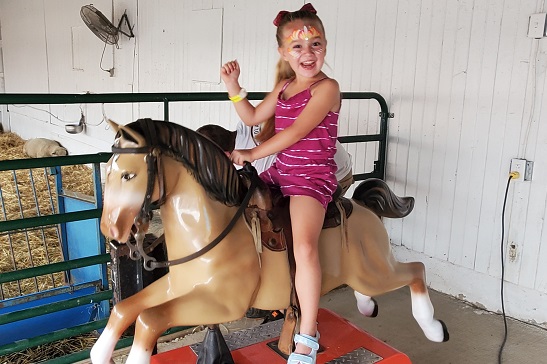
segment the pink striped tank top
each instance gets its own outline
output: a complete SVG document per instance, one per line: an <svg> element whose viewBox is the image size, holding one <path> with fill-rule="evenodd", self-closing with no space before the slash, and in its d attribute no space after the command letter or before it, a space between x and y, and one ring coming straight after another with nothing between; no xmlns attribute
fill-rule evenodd
<svg viewBox="0 0 547 364"><path fill-rule="evenodd" d="M336 191L337 181L335 177L336 165L334 158L336 146L339 112L329 112L323 120L305 137L291 146L279 152L273 165L261 174L261 178L267 183L279 186L283 195L288 196L306 195L317 199L325 208L332 199L332 194ZM275 113L275 129L277 134L292 124L304 109L311 97L311 87L325 78L314 83L307 89L283 101L281 96L291 81L287 82L279 93Z"/></svg>

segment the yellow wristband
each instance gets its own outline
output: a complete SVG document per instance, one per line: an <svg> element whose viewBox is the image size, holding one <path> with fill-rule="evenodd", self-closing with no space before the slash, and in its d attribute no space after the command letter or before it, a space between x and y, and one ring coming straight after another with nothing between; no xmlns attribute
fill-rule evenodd
<svg viewBox="0 0 547 364"><path fill-rule="evenodd" d="M236 95L228 98L233 102L236 103L244 99L239 95Z"/></svg>
<svg viewBox="0 0 547 364"><path fill-rule="evenodd" d="M229 98L232 102L236 103L242 100L247 97L247 91L243 88L239 91L238 95L233 96L229 96Z"/></svg>

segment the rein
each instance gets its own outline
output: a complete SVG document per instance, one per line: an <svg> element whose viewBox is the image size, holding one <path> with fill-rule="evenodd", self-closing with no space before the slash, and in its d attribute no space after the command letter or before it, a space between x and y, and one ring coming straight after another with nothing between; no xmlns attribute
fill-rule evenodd
<svg viewBox="0 0 547 364"><path fill-rule="evenodd" d="M126 242L130 249L130 257L136 261L140 257L144 258L143 265L146 270L151 271L157 268L163 268L185 263L201 256L211 250L222 241L231 230L242 215L250 200L257 185L257 178L251 178L251 183L244 198L235 214L221 233L211 242L199 250L187 256L173 260L162 261L158 262L155 258L148 255L146 250L151 251L157 244L160 240L164 241L164 235L160 236L149 248L145 250L143 244L145 236L144 227L149 221L152 209L160 206L165 202L164 175L160 157L162 152L160 148L147 146L143 147L129 148L123 148L112 146L112 152L116 154L146 154L147 168L148 177L145 197L140 212L135 218L134 224L138 231L134 234L136 243ZM153 204L151 200L156 176L158 176L158 180L160 192L160 198ZM251 164L247 162L245 169ZM155 130L152 135L155 137Z"/></svg>

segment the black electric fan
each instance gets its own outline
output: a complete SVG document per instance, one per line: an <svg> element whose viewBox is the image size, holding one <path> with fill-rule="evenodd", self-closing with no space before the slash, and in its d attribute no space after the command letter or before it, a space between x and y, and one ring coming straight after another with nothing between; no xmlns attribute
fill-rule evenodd
<svg viewBox="0 0 547 364"><path fill-rule="evenodd" d="M93 33L104 42L111 45L117 45L119 38L120 32L130 38L134 37L134 35L127 16L125 12L120 19L117 27L101 12L92 5L83 5L80 11L81 18L84 22ZM124 22L128 29L128 32L123 31L121 28Z"/></svg>

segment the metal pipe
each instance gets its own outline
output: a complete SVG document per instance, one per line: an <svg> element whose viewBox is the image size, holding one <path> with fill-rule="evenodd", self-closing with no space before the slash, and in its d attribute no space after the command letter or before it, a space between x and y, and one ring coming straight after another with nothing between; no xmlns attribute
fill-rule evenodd
<svg viewBox="0 0 547 364"><path fill-rule="evenodd" d="M0 171L4 171L36 168L61 166L81 164L99 163L103 163L108 161L112 155L112 153L104 152L94 154L87 154L68 156L22 159L0 161Z"/></svg>
<svg viewBox="0 0 547 364"><path fill-rule="evenodd" d="M104 300L108 300L112 298L113 294L112 290L107 290L67 300L43 305L0 315L0 325L39 316L64 310L88 304L97 303Z"/></svg>
<svg viewBox="0 0 547 364"><path fill-rule="evenodd" d="M93 94L18 94L11 93L0 94L0 104L75 104L86 103L90 104L95 103L124 103L155 102L159 103L179 101L229 101L228 92L187 92L185 93L115 93ZM247 97L249 100L262 100L267 94L266 92L250 92Z"/></svg>
<svg viewBox="0 0 547 364"><path fill-rule="evenodd" d="M0 284L17 280L24 279L36 276L59 272L72 269L110 262L110 254L103 254L89 257L76 259L64 262L54 263L42 266L28 268L10 272L0 273Z"/></svg>
<svg viewBox="0 0 547 364"><path fill-rule="evenodd" d="M67 222L83 220L96 218L100 218L103 209L91 209L89 210L85 210L59 214L54 214L45 216L31 217L14 220L4 221L0 221L0 232L11 232L15 230L24 229L41 226L52 225Z"/></svg>
<svg viewBox="0 0 547 364"><path fill-rule="evenodd" d="M60 330L47 334L28 339L16 341L16 342L0 346L0 356L21 351L27 348L45 344L67 338L79 335L106 327L107 319L103 319L80 325L74 327Z"/></svg>

